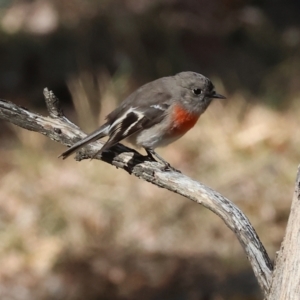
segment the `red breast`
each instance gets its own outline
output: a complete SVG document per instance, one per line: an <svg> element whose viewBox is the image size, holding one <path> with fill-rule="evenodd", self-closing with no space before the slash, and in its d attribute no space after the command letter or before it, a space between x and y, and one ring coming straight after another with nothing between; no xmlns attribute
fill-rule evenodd
<svg viewBox="0 0 300 300"><path fill-rule="evenodd" d="M200 115L190 113L183 108L183 107L179 105L175 105L173 113L172 115L172 119L173 125L171 131L171 135L183 135L195 125Z"/></svg>

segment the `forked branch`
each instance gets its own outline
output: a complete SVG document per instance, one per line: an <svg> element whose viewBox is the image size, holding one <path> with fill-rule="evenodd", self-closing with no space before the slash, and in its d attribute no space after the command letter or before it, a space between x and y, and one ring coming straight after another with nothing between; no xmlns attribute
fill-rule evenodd
<svg viewBox="0 0 300 300"><path fill-rule="evenodd" d="M199 182L193 180L183 174L177 172L164 170L164 165L157 162L149 161L148 157L143 156L137 152L120 144L95 157L117 167L123 169L129 173L160 187L164 188L181 195L195 202L204 206L219 216L225 223L235 234L246 253L261 288L266 296L270 286L273 267L264 247L248 219L234 204L219 193ZM44 94L49 116L45 117L31 112L10 102L4 100L0 100L0 118L23 128L40 133L59 143L69 146L85 136L81 130L64 116L59 104L58 100L52 92L45 89ZM92 157L101 147L102 143L100 141L84 147L75 157L78 161Z"/></svg>

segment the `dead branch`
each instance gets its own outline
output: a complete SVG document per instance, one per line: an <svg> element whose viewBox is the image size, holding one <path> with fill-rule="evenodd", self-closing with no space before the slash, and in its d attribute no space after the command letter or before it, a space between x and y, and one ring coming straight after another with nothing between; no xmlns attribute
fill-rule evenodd
<svg viewBox="0 0 300 300"><path fill-rule="evenodd" d="M199 182L193 180L183 174L172 171L164 171L164 165L158 162L149 161L148 157L143 156L137 152L120 144L119 144L102 153L102 156L96 156L96 159L102 160L140 178L160 187L164 188L181 195L195 202L204 206L219 216L225 223L235 234L247 255L259 284L265 295L268 293L271 282L272 270L273 267L264 247L260 241L253 227L246 216L231 202L219 193ZM52 92L45 89L44 94L49 116L45 117L31 112L10 102L4 100L0 100L0 118L28 130L35 131L42 134L59 143L69 146L85 136L81 130L64 116L59 104L58 100ZM87 146L75 155L78 161L92 157L101 147L101 141L100 141Z"/></svg>
<svg viewBox="0 0 300 300"><path fill-rule="evenodd" d="M272 286L270 290L270 294L267 299L270 300L292 300L299 299L300 295L300 226L299 222L300 218L300 167L298 167L298 171L296 181L294 194L289 218L285 236L276 260L276 266L273 275Z"/></svg>

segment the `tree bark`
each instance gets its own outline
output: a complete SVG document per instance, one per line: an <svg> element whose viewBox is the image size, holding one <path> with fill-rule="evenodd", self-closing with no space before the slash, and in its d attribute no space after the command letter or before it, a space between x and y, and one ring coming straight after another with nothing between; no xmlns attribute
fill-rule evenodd
<svg viewBox="0 0 300 300"><path fill-rule="evenodd" d="M269 296L266 298L269 300L300 300L300 167L298 167L295 189L289 218L286 233L279 252L277 256L275 269L273 273L272 287L271 287Z"/></svg>
<svg viewBox="0 0 300 300"><path fill-rule="evenodd" d="M143 156L134 150L119 144L95 157L119 168L121 168L139 178L183 196L195 202L204 206L219 216L232 231L234 232L247 255L249 261L260 286L264 294L267 295L271 282L271 278L273 266L264 247L249 220L234 204L219 193L199 182L193 180L179 172L171 171L165 171L162 163L152 161L147 157ZM79 128L68 120L64 115L59 105L59 101L52 92L45 89L44 94L47 107L50 115L46 117L31 112L10 102L4 100L0 100L0 118L23 128L40 133L59 143L69 146L84 137L85 135ZM90 158L103 146L100 140L87 146L79 151L76 156L76 160L80 160Z"/></svg>

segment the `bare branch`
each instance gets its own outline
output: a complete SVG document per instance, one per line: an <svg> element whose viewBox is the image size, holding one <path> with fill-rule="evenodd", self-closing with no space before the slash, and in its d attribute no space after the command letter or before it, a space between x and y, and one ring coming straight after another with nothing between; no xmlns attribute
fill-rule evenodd
<svg viewBox="0 0 300 300"><path fill-rule="evenodd" d="M96 156L96 158L123 169L129 173L160 187L170 190L204 206L219 216L225 223L236 235L246 253L262 291L267 294L271 283L272 265L264 247L248 219L234 204L217 192L199 182L193 180L183 174L171 171L164 171L164 165L158 162L149 161L148 157L143 156L137 152L120 144L119 144L104 152L103 151L102 156ZM65 145L69 146L86 135L75 125L68 120L63 114L58 100L53 93L45 89L44 93L50 116L46 117L33 113L10 102L0 100L0 118L15 124L26 129L38 132L45 135L51 139ZM91 158L102 146L101 140L85 147L77 153L76 158L79 161L83 159Z"/></svg>
<svg viewBox="0 0 300 300"><path fill-rule="evenodd" d="M290 300L299 299L300 291L300 222L299 224L300 216L300 167L298 167L298 171L296 181L293 199L285 237L276 260L276 266L273 275L272 286L270 290L270 294L267 300Z"/></svg>

